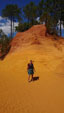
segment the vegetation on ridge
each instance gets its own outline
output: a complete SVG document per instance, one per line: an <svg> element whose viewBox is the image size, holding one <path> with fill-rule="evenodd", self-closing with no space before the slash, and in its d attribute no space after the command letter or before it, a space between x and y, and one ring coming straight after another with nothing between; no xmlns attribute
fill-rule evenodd
<svg viewBox="0 0 64 113"><path fill-rule="evenodd" d="M34 25L41 24L44 22L46 26L47 30L46 31L46 36L47 34L48 33L54 35L58 35L58 31L61 37L62 33L62 30L61 32L62 24L64 25L64 2L63 0L59 1L61 0L41 0L37 6L34 2L31 2L28 4L23 8L19 8L17 4L8 4L2 11L2 16L8 18L11 22L11 38L12 40L12 36L14 32L14 22L17 21L19 22L18 26L16 27L16 31L18 32L22 32L28 29ZM9 39L5 36L4 37L6 37L4 42L3 44L3 40L4 40L3 35L0 40L0 44L1 52L5 51L5 49L7 46L8 48L9 43ZM59 29L58 30L58 25L61 28ZM4 46L6 45L6 47Z"/></svg>

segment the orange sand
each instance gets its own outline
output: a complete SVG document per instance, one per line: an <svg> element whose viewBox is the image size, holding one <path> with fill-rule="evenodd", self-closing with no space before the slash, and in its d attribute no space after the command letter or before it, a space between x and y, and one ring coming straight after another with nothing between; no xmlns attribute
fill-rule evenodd
<svg viewBox="0 0 64 113"><path fill-rule="evenodd" d="M50 38L46 38L45 35L37 35L40 37L36 40L39 40L40 44L32 42L34 41L31 36L35 36L31 34L29 34L29 31L27 31L29 36L27 39L29 38L31 40L25 44L26 43L24 43L26 39L24 39L24 41L21 45L20 42L21 42L20 40L18 44L16 40L16 42L19 46L18 47L13 44L15 39L12 41L12 45L10 53L9 53L3 61L0 61L0 113L64 113L64 46L63 42L64 40L60 39L58 42L53 40ZM36 71L34 76L38 76L39 78L39 80L29 83L28 82L28 77L26 69L28 61L32 58L35 68ZM27 37L25 34L25 32L24 31L24 36ZM18 38L21 36L18 34L19 35ZM38 26L35 27L38 28ZM22 34L21 32L20 34ZM23 37L22 38L23 40ZM44 38L41 38L42 37ZM15 52L12 52L13 51Z"/></svg>

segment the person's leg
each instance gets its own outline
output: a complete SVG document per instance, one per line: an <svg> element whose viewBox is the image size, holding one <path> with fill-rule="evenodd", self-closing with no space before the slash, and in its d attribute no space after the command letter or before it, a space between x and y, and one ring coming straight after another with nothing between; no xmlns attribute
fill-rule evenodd
<svg viewBox="0 0 64 113"><path fill-rule="evenodd" d="M32 81L33 79L33 73L32 75Z"/></svg>
<svg viewBox="0 0 64 113"><path fill-rule="evenodd" d="M28 75L28 81L30 81L30 75Z"/></svg>

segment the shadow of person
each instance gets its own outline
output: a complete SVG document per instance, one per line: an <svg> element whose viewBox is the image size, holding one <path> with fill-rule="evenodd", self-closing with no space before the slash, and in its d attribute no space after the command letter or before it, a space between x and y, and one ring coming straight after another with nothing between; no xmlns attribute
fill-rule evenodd
<svg viewBox="0 0 64 113"><path fill-rule="evenodd" d="M39 80L39 79L38 75L37 77L33 77L33 81L35 81Z"/></svg>

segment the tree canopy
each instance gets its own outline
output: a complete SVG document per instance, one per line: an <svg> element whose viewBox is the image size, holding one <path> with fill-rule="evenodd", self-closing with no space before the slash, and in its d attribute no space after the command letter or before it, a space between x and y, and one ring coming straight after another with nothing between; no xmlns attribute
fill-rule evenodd
<svg viewBox="0 0 64 113"><path fill-rule="evenodd" d="M16 27L16 30L19 31L23 31L28 29L33 25L45 22L46 28L47 26L47 31L50 33L57 34L58 32L58 26L60 26L60 30L59 33L60 31L60 36L62 35L61 28L63 23L64 26L64 1L62 0L40 0L39 4L37 5L33 2L31 2L28 4L23 8L23 12L24 16L22 18L24 17L24 21L22 24L21 19L21 9L17 7L19 6L15 5L11 5L13 4L7 5L5 9L3 9L2 14L3 17L6 17L10 19L11 21L11 37L12 35L12 23L13 21L13 26L14 28L14 23L15 19L21 20L20 21L18 27ZM40 18L40 22L37 21L38 16Z"/></svg>
<svg viewBox="0 0 64 113"><path fill-rule="evenodd" d="M11 5L7 5L2 11L2 16L7 18L11 20L11 38L12 36L12 32L13 34L12 27L12 22L14 27L14 22L16 19L19 20L21 19L21 14L20 16L21 12L21 9L17 7L19 6L15 5L9 4Z"/></svg>
<svg viewBox="0 0 64 113"><path fill-rule="evenodd" d="M26 18L28 19L28 23L31 22L33 26L35 20L37 16L37 7L34 2L30 2L29 4L25 6L23 10Z"/></svg>

